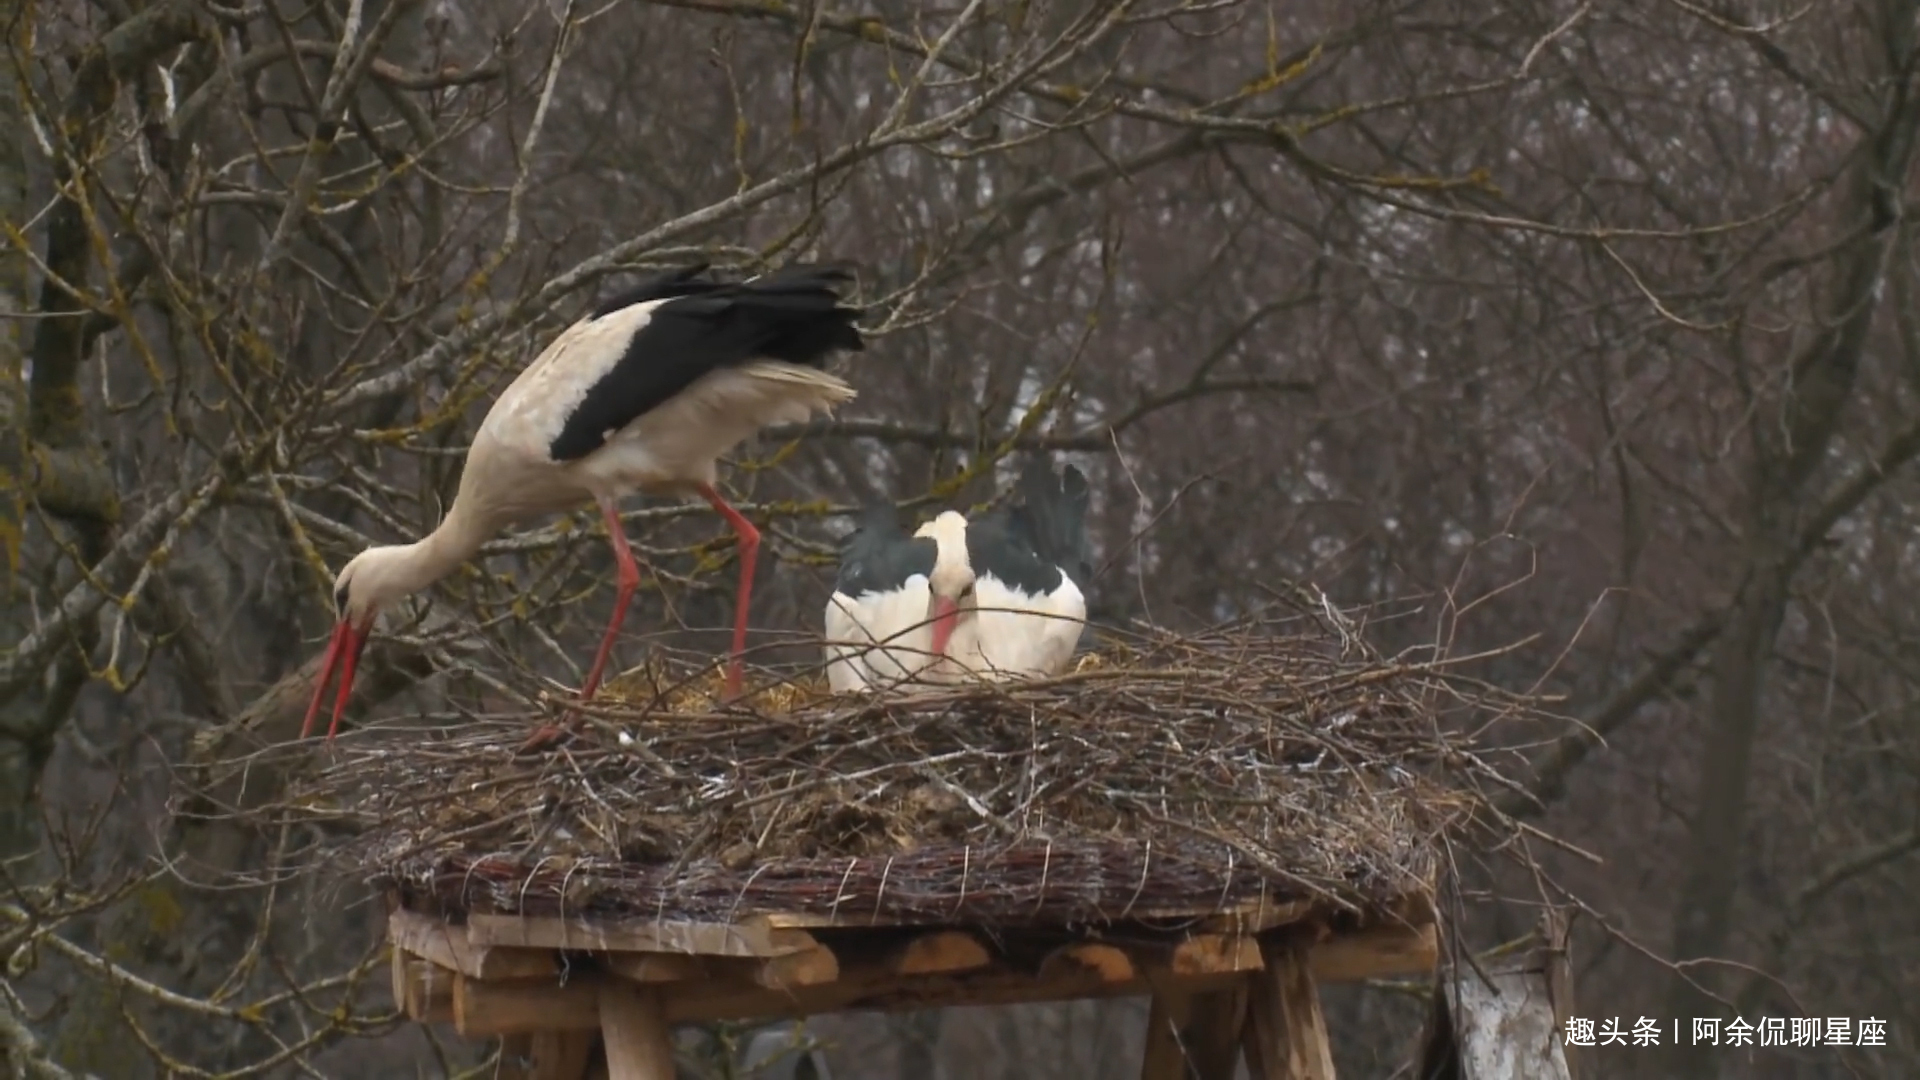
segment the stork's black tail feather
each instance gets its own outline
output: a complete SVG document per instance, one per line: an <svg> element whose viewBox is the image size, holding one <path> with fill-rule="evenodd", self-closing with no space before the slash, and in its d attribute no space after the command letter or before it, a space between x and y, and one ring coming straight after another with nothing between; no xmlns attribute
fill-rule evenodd
<svg viewBox="0 0 1920 1080"><path fill-rule="evenodd" d="M862 313L857 309L842 305L835 286L854 279L851 268L843 264L819 265L802 264L788 267L743 284L737 304L743 317L761 318L779 326L781 332L764 347L768 356L791 363L813 366L832 350L864 351L864 340L853 323Z"/></svg>
<svg viewBox="0 0 1920 1080"><path fill-rule="evenodd" d="M854 269L850 263L792 264L743 282L722 282L706 276L711 264L702 262L655 276L602 302L589 317L596 319L634 305L659 300L682 300L677 309L715 319L742 329L750 327L760 355L800 365L817 366L832 350L864 351L864 341L853 323L863 312L841 305L836 286L854 280Z"/></svg>
<svg viewBox="0 0 1920 1080"><path fill-rule="evenodd" d="M1062 568L1083 589L1087 587L1092 571L1086 536L1086 524L1090 495L1086 477L1071 463L1057 477L1045 455L1036 454L1030 457L1016 487L1017 497L1009 517L1040 557Z"/></svg>
<svg viewBox="0 0 1920 1080"><path fill-rule="evenodd" d="M715 320L751 337L756 355L804 366L819 366L832 350L864 351L864 341L853 323L861 314L860 310L842 305L835 285L853 279L852 271L843 264L794 264L744 282L712 285L688 294L674 306L677 310Z"/></svg>
<svg viewBox="0 0 1920 1080"><path fill-rule="evenodd" d="M636 304L652 301L699 294L726 287L724 283L700 278L710 269L710 263L702 261L648 279L607 299L595 308L589 318L595 319Z"/></svg>

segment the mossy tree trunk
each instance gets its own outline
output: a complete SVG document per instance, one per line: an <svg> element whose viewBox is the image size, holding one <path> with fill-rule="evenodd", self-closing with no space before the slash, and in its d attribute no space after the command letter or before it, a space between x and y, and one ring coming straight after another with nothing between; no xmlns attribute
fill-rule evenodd
<svg viewBox="0 0 1920 1080"><path fill-rule="evenodd" d="M23 253L9 246L0 249L0 301L8 317L0 318L0 559L4 585L0 601L7 612L18 612L31 464L26 421L28 410L22 318L10 317L28 312L29 261ZM14 857L35 847L28 797L26 758L17 739L0 739L0 859ZM28 172L26 139L11 136L0 142L0 218L12 223L26 220ZM18 82L0 78L0 129L16 134L27 130ZM23 48L27 25L22 0L0 0L0 24L13 28L8 44L13 51ZM9 628L19 625L9 616Z"/></svg>

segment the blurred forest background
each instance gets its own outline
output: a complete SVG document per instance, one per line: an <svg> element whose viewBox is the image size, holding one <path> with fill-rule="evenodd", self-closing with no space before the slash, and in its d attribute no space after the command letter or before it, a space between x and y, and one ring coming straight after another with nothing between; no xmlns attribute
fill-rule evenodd
<svg viewBox="0 0 1920 1080"><path fill-rule="evenodd" d="M959 506L988 497L1025 451L1052 451L1092 477L1096 617L1189 626L1261 611L1289 580L1409 613L1373 631L1389 649L1451 630L1457 652L1523 642L1483 673L1562 696L1577 724L1539 734L1511 809L1602 860L1556 854L1545 868L1590 907L1575 940L1577 1015L1632 1020L1725 1013L1883 1018L1886 1048L1588 1052L1588 1076L1920 1076L1920 317L1912 158L1920 119L1920 0L1087 0L0 0L8 52L1 86L0 544L7 567L0 644L1 1053L22 1076L458 1076L490 1049L393 1020L377 949L380 911L351 883L284 873L313 837L253 834L172 798L183 771L294 737L329 616L329 575L364 544L412 538L435 523L485 403L566 324L634 275L700 257L748 271L806 257L855 261L872 343L847 368L862 397L835 419L750 446L723 481L768 536L754 614L759 659L808 655L849 508L874 496ZM484 562L436 587L369 650L353 716L443 723L513 703L488 679L518 665L572 685L611 603L610 555L589 511L500 538ZM839 1080L1132 1076L1145 1008L1131 1002L816 1023ZM705 507L633 500L628 529L651 566L619 660L639 664L647 631L718 654L733 599L732 537ZM1343 1076L1393 1076L1424 1008L1406 986L1328 991ZM271 802L276 774L267 766L213 792L215 805ZM1488 903L1476 945L1518 936L1534 913Z"/></svg>

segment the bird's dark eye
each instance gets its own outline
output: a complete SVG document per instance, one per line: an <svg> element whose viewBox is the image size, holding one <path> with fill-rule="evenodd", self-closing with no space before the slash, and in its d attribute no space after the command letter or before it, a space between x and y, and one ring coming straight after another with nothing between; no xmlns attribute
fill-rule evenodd
<svg viewBox="0 0 1920 1080"><path fill-rule="evenodd" d="M961 591L959 595L959 599L965 599L974 595L974 583L968 583Z"/></svg>

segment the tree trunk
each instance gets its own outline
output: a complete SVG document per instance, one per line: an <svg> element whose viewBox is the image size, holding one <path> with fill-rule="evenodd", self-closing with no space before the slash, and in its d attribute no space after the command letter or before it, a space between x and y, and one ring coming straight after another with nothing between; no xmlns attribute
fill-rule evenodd
<svg viewBox="0 0 1920 1080"><path fill-rule="evenodd" d="M1722 958L1731 936L1734 905L1743 859L1748 791L1767 674L1790 596L1803 509L1823 501L1809 488L1851 400L1899 221L1895 200L1909 168L1916 119L1907 72L1913 46L1914 0L1887 0L1880 12L1886 45L1886 97L1878 103L1879 127L1863 135L1834 228L1841 233L1865 227L1865 235L1836 255L1834 281L1821 305L1820 332L1792 362L1793 378L1775 421L1757 420L1751 425L1754 451L1745 518L1744 571L1723 632L1712 651L1708 704L1708 731L1695 790L1686 875L1673 919L1673 959L1682 965L1671 984L1666 1011L1685 1027L1688 1018L1723 1016L1716 998L1721 981L1716 964L1687 962ZM1727 1055L1719 1047L1669 1047L1670 1075L1711 1078Z"/></svg>

